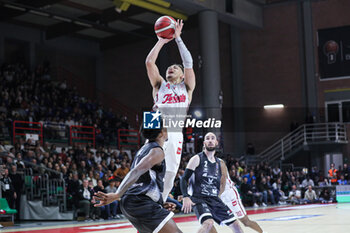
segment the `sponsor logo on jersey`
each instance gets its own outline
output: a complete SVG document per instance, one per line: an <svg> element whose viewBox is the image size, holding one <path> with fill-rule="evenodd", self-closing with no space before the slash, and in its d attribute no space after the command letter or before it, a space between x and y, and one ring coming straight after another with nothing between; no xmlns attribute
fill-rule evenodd
<svg viewBox="0 0 350 233"><path fill-rule="evenodd" d="M177 151L177 155L178 153L180 156L182 149L183 148L178 147Z"/></svg>
<svg viewBox="0 0 350 233"><path fill-rule="evenodd" d="M184 102L186 101L186 96L185 94L179 95L181 96L178 96L174 94L165 94L163 98L162 104L168 103L169 104Z"/></svg>
<svg viewBox="0 0 350 233"><path fill-rule="evenodd" d="M141 183L134 183L132 186L132 187L143 186L143 182Z"/></svg>

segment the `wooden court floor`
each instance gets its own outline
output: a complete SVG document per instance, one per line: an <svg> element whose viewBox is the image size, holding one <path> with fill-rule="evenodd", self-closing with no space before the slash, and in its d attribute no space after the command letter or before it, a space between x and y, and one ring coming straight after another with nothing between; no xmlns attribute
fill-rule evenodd
<svg viewBox="0 0 350 233"><path fill-rule="evenodd" d="M350 233L350 204L330 204L328 205L312 205L288 206L248 210L248 214L251 219L257 221L264 231L271 233ZM10 232L15 233L19 232L38 233L87 233L91 232L98 233L135 233L137 232L130 224L127 220L119 220L117 221L111 221L84 223L74 222L60 222L33 224L25 224L13 227L1 228L0 232ZM177 223L180 229L185 233L195 233L200 226L194 215L176 215L174 219ZM215 225L219 233L227 233L231 232L229 228ZM253 233L254 231L245 227L241 224L243 231L247 233Z"/></svg>

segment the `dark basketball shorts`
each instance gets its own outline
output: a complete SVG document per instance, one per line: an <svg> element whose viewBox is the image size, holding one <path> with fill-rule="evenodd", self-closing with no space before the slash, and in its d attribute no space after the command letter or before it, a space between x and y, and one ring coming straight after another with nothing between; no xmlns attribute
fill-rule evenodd
<svg viewBox="0 0 350 233"><path fill-rule="evenodd" d="M140 233L150 233L154 232L155 233L159 232L167 222L171 219L174 214L173 212L170 212L162 207L160 204L155 202L148 197L143 195L127 195L122 197L120 207L122 212L125 216Z"/></svg>
<svg viewBox="0 0 350 233"><path fill-rule="evenodd" d="M233 223L236 219L236 218L230 209L222 202L220 198L216 197L191 197L191 201L195 203L194 210L196 214L197 218L201 225L205 220L210 219L212 219L217 223L221 225L229 225Z"/></svg>

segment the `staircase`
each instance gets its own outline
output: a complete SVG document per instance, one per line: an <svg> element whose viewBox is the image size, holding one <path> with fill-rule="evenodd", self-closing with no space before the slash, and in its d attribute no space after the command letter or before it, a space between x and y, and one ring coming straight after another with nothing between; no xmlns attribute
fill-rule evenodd
<svg viewBox="0 0 350 233"><path fill-rule="evenodd" d="M21 175L23 183L22 194L21 192L20 220L73 220L73 211L67 211L67 204L66 185L61 173L51 169L25 161L23 161L26 167L25 169L18 169L17 173ZM10 157L7 152L0 152L0 159ZM0 193L2 191L0 183Z"/></svg>
<svg viewBox="0 0 350 233"><path fill-rule="evenodd" d="M21 210L21 220L73 220L73 212L67 212L67 205L65 181L62 177L61 174L56 172L56 177L58 173L59 178L51 178L49 174L55 173L55 171L37 167L34 173L32 168L27 168L22 170L22 178L24 181L24 195L22 195Z"/></svg>
<svg viewBox="0 0 350 233"><path fill-rule="evenodd" d="M313 145L323 145L330 144L334 145L338 144L339 145L348 143L347 139L346 126L345 124L337 122L338 123L326 123L306 124L302 125L293 131L287 134L287 135L259 154L258 156L260 160L266 162L270 164L276 161L282 161L287 159L305 148L305 147Z"/></svg>

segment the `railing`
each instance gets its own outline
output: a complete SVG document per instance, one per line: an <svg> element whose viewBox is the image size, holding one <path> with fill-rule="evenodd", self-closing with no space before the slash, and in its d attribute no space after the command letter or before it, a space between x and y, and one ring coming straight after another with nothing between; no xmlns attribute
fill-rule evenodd
<svg viewBox="0 0 350 233"><path fill-rule="evenodd" d="M68 129L67 125L63 123L50 122L46 122L43 124L45 140L46 141L55 142L53 141L63 142L67 141L68 135Z"/></svg>
<svg viewBox="0 0 350 233"><path fill-rule="evenodd" d="M244 161L245 164L249 166L252 166L260 163L261 161L261 160L260 156L256 155L244 155L239 158L239 161Z"/></svg>
<svg viewBox="0 0 350 233"><path fill-rule="evenodd" d="M61 173L51 169L25 161L23 161L28 168L18 170L18 173L21 174L23 182L23 189L28 201L38 200L42 200L44 206L59 206L59 210L63 212L67 210L67 206L66 191L65 182ZM4 153L0 153L0 157L12 157ZM53 174L58 178L52 178L49 176Z"/></svg>
<svg viewBox="0 0 350 233"><path fill-rule="evenodd" d="M134 148L138 149L140 146L140 135L139 131L135 130L123 129L118 129L118 149L127 148Z"/></svg>
<svg viewBox="0 0 350 233"><path fill-rule="evenodd" d="M41 123L40 122L36 122L22 121L15 120L13 123L13 144L15 144L16 140L16 136L26 136L27 134L38 135L38 137L41 143L42 146L43 144L43 127Z"/></svg>
<svg viewBox="0 0 350 233"><path fill-rule="evenodd" d="M34 193L33 175L33 172L31 168L26 168L18 172L22 174L22 180L24 181L23 188L24 186L23 190L24 190L26 195L27 195L28 200L29 200L33 199Z"/></svg>
<svg viewBox="0 0 350 233"><path fill-rule="evenodd" d="M298 128L291 132L258 155L262 161L268 162L270 163L278 159L280 160L284 160L286 155L291 153L302 146L325 143L347 143L347 139L346 128L345 124L341 123L319 123L315 124L305 124L298 127Z"/></svg>
<svg viewBox="0 0 350 233"><path fill-rule="evenodd" d="M84 126L76 125L70 126L62 123L48 122L42 122L44 123L37 122L15 121L11 124L13 125L12 133L13 131L12 143L13 144L18 140L19 136L23 137L26 135L37 136L37 139L31 138L35 141L39 140L42 145L44 141L45 142L56 143L65 143L69 145L78 144L90 144L90 146L96 147L96 143L102 143L107 146L118 146L118 128L113 128L109 127L107 131L102 131L100 138L98 131L92 126ZM129 137L133 137L135 133L130 133ZM126 135L125 134L120 142L124 139ZM134 132L131 129L130 132ZM135 138L138 140L140 138Z"/></svg>
<svg viewBox="0 0 350 233"><path fill-rule="evenodd" d="M73 143L84 144L92 143L94 148L95 148L96 141L95 128L91 126L85 126L73 125L69 127L71 128L70 129L69 133L70 137L70 145L73 145Z"/></svg>
<svg viewBox="0 0 350 233"><path fill-rule="evenodd" d="M64 212L64 211L68 210L66 208L66 194L65 183L64 179L49 179L47 183L47 198L45 199L46 203L44 204L49 205L58 205L60 210Z"/></svg>

